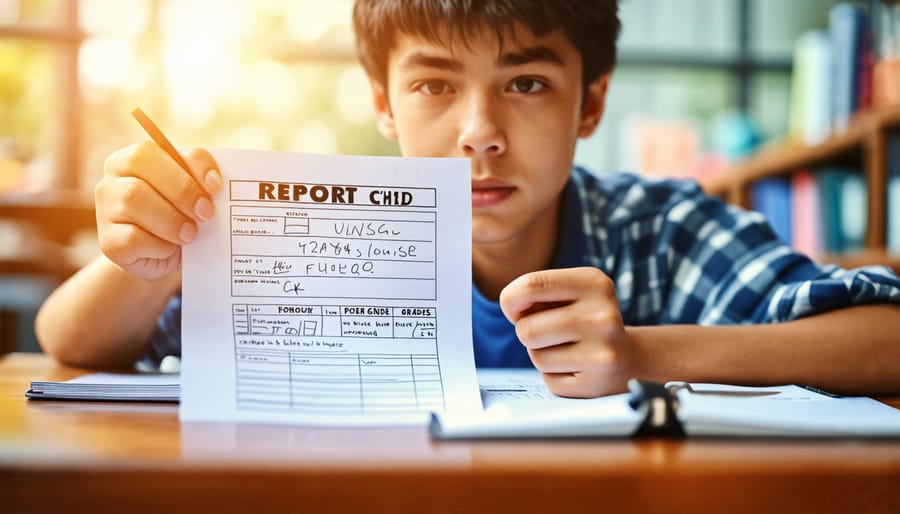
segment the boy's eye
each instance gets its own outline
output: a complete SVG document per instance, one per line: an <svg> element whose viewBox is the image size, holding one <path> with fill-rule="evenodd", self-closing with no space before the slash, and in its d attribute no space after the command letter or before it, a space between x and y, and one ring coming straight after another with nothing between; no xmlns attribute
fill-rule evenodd
<svg viewBox="0 0 900 514"><path fill-rule="evenodd" d="M415 89L427 96L434 96L448 93L450 91L450 87L447 82L439 80L431 80L420 83Z"/></svg>
<svg viewBox="0 0 900 514"><path fill-rule="evenodd" d="M518 78L512 81L509 88L512 92L521 93L535 93L543 90L547 86L542 82L533 78L521 77L523 78Z"/></svg>

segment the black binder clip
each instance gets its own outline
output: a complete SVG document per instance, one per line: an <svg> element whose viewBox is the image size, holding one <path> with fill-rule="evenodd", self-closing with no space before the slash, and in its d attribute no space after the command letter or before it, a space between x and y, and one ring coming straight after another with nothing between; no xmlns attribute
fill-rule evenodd
<svg viewBox="0 0 900 514"><path fill-rule="evenodd" d="M656 382L631 379L627 383L630 395L628 404L636 411L645 411L646 415L644 420L632 436L640 438L647 437L680 438L686 437L681 421L677 418L678 404L677 396L664 385Z"/></svg>

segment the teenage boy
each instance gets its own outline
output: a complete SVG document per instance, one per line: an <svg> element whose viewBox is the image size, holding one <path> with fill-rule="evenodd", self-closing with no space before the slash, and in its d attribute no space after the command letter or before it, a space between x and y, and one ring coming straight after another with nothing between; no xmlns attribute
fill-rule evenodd
<svg viewBox="0 0 900 514"><path fill-rule="evenodd" d="M803 383L840 392L874 394L900 391L900 279L883 268L844 269L818 265L779 242L761 218L705 196L693 182L649 181L625 173L596 177L572 165L576 139L592 134L601 119L614 60L619 24L615 0L537 0L528 2L444 0L357 0L353 18L359 56L370 77L377 124L384 136L397 140L404 156L471 157L473 225L473 320L476 363L480 366L536 366L552 391L563 396L589 397L622 391L628 378L762 384ZM96 189L99 240L104 254L58 289L40 311L35 328L45 351L68 363L103 367L130 363L146 352L157 358L180 350L180 246L191 242L215 211L213 199L222 182L212 157L201 149L184 153L193 174L184 173L157 145L144 141L111 154Z"/></svg>

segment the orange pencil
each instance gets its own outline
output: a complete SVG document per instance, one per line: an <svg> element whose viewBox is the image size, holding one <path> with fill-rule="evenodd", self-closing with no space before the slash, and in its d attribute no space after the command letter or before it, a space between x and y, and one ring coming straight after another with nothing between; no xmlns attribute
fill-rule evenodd
<svg viewBox="0 0 900 514"><path fill-rule="evenodd" d="M179 152L177 151L169 140L153 121L139 108L134 108L131 113L132 115L144 129L155 143L156 142L183 170L190 174L191 170Z"/></svg>

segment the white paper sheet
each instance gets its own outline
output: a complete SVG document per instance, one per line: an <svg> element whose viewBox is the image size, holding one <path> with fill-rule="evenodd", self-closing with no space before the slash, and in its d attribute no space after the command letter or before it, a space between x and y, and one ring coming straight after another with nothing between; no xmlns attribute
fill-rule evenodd
<svg viewBox="0 0 900 514"><path fill-rule="evenodd" d="M694 394L683 389L677 392L680 404L679 415L688 434L694 436L720 435L743 436L771 436L900 437L900 410L867 397L831 397L794 385L759 388L710 384L692 384ZM760 391L761 394L745 396L739 393Z"/></svg>
<svg viewBox="0 0 900 514"><path fill-rule="evenodd" d="M539 371L532 369L478 369L478 375L484 407L484 411L451 411L438 414L430 429L433 436L446 439L487 438L558 437L626 437L631 435L641 423L645 414L629 407L627 393L589 399L575 399L556 396L547 389Z"/></svg>
<svg viewBox="0 0 900 514"><path fill-rule="evenodd" d="M217 215L202 226L197 240L183 249L182 420L274 422L332 425L370 425L426 423L430 411L481 409L471 338L471 228L470 165L469 160L341 156L235 150L214 150L225 183L216 200Z"/></svg>

